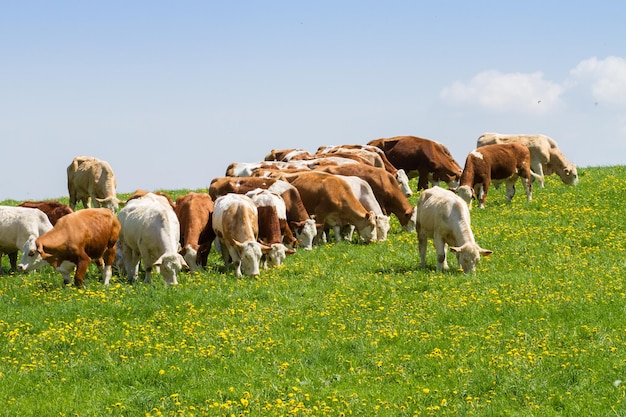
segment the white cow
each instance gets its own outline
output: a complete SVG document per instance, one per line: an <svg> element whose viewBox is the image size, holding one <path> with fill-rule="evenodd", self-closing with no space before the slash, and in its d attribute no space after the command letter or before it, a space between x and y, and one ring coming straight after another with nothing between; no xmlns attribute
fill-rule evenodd
<svg viewBox="0 0 626 417"><path fill-rule="evenodd" d="M417 231L421 264L424 268L428 237L433 239L438 261L437 271L448 270L447 257L447 246L456 253L459 265L465 273L474 272L481 255L486 256L492 254L491 250L482 249L475 241L470 222L470 211L465 201L451 191L435 186L422 192L418 200L417 209Z"/></svg>
<svg viewBox="0 0 626 417"><path fill-rule="evenodd" d="M30 245L34 242L36 238L50 230L53 226L45 213L38 209L8 206L0 206L0 256L5 253L9 256L11 270L15 271L17 268L17 254L18 250L22 251L22 256L28 253ZM45 261L41 261L30 269L34 269L46 265ZM2 270L0 267L0 274Z"/></svg>
<svg viewBox="0 0 626 417"><path fill-rule="evenodd" d="M390 216L385 215L369 183L361 178L356 176L349 176L337 175L346 181L350 186L354 194L366 210L374 212L376 224L376 236L378 241L386 241L390 227ZM351 240L354 229L354 225L348 225L341 227L342 238L343 237L347 240ZM338 233L338 227L335 227L335 233Z"/></svg>
<svg viewBox="0 0 626 417"><path fill-rule="evenodd" d="M69 205L72 210L75 210L76 202L81 201L85 208L96 207L103 207L111 209L115 213L117 213L120 201L116 195L116 179L112 169L107 162L93 157L83 156L75 157L67 169L67 174L69 197Z"/></svg>
<svg viewBox="0 0 626 417"><path fill-rule="evenodd" d="M144 282L150 282L153 268L158 268L167 285L177 284L177 273L188 266L182 256L178 253L180 236L180 227L178 219L174 211L165 197L148 193L142 197L129 200L118 216L121 226L118 243L120 245L127 274L130 281L135 281L138 276L139 263L143 260L143 265L146 272Z"/></svg>
<svg viewBox="0 0 626 417"><path fill-rule="evenodd" d="M219 242L226 270L230 268L231 262L234 266L237 277L241 277L242 273L248 276L258 276L262 254L270 251L271 247L258 242L258 211L256 206L250 198L241 194L229 193L215 199L212 225Z"/></svg>
<svg viewBox="0 0 626 417"><path fill-rule="evenodd" d="M544 175L549 175L555 172L566 185L576 185L579 181L576 165L568 162L568 161L560 150L555 140L545 135L536 134L532 135L523 134L519 135L511 134L489 133L484 133L477 139L477 147L493 144L509 143L514 142L519 143L527 147L530 151L531 165L532 171L537 174L540 187L544 188Z"/></svg>

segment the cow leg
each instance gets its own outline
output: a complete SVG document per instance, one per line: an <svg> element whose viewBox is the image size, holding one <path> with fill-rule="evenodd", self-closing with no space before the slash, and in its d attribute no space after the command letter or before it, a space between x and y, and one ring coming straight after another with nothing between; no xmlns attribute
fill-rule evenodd
<svg viewBox="0 0 626 417"><path fill-rule="evenodd" d="M421 172L420 170L418 180L417 191L429 188L428 185L428 172Z"/></svg>
<svg viewBox="0 0 626 417"><path fill-rule="evenodd" d="M13 252L7 253L9 259L11 271L16 271L17 269L17 256L18 254L16 250L15 252Z"/></svg>
<svg viewBox="0 0 626 417"><path fill-rule="evenodd" d="M75 286L80 288L84 287L84 278L88 269L91 259L86 253L80 254L80 256L76 265L76 270L74 278L74 282Z"/></svg>
<svg viewBox="0 0 626 417"><path fill-rule="evenodd" d="M543 167L542 163L537 161L534 164L531 160L531 168L538 176L538 180L540 184L540 188L544 188L545 177L544 176ZM534 181L534 176L530 179Z"/></svg>
<svg viewBox="0 0 626 417"><path fill-rule="evenodd" d="M474 185L475 192L476 194L476 198L479 204L479 208L484 208L484 204L486 197L486 192L484 184L480 183Z"/></svg>
<svg viewBox="0 0 626 417"><path fill-rule="evenodd" d="M533 176L529 174L529 178L522 178L523 183L525 190L528 203L532 201L532 182L531 177Z"/></svg>
<svg viewBox="0 0 626 417"><path fill-rule="evenodd" d="M102 259L104 263L104 266L101 271L104 285L108 285L112 276L112 266L115 262L116 250L116 246L114 245L111 247L107 248L103 255Z"/></svg>
<svg viewBox="0 0 626 417"><path fill-rule="evenodd" d="M437 267L437 271L440 272L443 270L448 270L449 268L447 261L447 246L444 240L439 236L436 233L433 241L435 249L437 256L437 260L438 264Z"/></svg>
<svg viewBox="0 0 626 417"><path fill-rule="evenodd" d="M506 186L507 204L510 204L516 192L515 185L516 180L517 182L517 178L516 176L512 178L509 178L506 182Z"/></svg>

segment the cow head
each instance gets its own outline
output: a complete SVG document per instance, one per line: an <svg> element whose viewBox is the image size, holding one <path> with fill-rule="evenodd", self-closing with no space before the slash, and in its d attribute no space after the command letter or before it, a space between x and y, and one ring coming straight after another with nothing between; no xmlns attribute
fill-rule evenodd
<svg viewBox="0 0 626 417"><path fill-rule="evenodd" d="M233 243L239 255L239 265L237 268L236 273L238 277L242 275L251 276L259 276L260 263L263 253L267 253L273 249L269 246L252 240L244 242L243 243L233 239Z"/></svg>
<svg viewBox="0 0 626 417"><path fill-rule="evenodd" d="M382 215L376 215L376 233L378 241L384 241L387 239L388 233L390 229L390 216Z"/></svg>
<svg viewBox="0 0 626 417"><path fill-rule="evenodd" d="M463 199L468 205L471 208L472 199L475 199L476 197L473 187L472 187L468 185L463 185L458 187L455 191L457 195Z"/></svg>
<svg viewBox="0 0 626 417"><path fill-rule="evenodd" d="M165 281L166 285L174 285L178 284L177 279L177 275L181 270L186 269L190 269L184 258L180 254L176 253L174 254L164 254L156 260L152 266L160 268L160 273L162 274Z"/></svg>
<svg viewBox="0 0 626 417"><path fill-rule="evenodd" d="M408 219L406 224L402 226L404 231L411 233L415 232L416 231L417 219L417 206L413 206L409 212L405 213L405 217Z"/></svg>
<svg viewBox="0 0 626 417"><path fill-rule="evenodd" d="M359 234L361 238L362 238L364 242L369 243L377 240L376 216L373 212L368 212L366 215L367 224L363 227L359 229Z"/></svg>
<svg viewBox="0 0 626 417"><path fill-rule="evenodd" d="M314 240L317 235L317 230L323 226L316 223L314 219L309 219L299 222L291 222L292 227L294 228L295 236L298 239L300 247L305 250L311 250Z"/></svg>
<svg viewBox="0 0 626 417"><path fill-rule="evenodd" d="M28 272L39 268L47 264L42 255L43 253L43 248L39 249L37 247L36 240L36 236L32 236L24 243L22 250L22 257L19 264L17 266L18 271L24 272Z"/></svg>
<svg viewBox="0 0 626 417"><path fill-rule="evenodd" d="M274 243L270 245L271 250L265 254L263 256L267 264L266 266L273 267L281 266L288 255L294 254L295 250L288 248L281 243Z"/></svg>
<svg viewBox="0 0 626 417"><path fill-rule="evenodd" d="M124 203L115 196L111 196L113 197L101 198L97 198L95 199L96 203L96 207L101 207L110 209L115 215L119 209L119 205Z"/></svg>
<svg viewBox="0 0 626 417"><path fill-rule="evenodd" d="M460 247L450 247L450 251L451 250L456 253L458 262L460 266L466 274L471 272L475 272L475 268L480 259L480 255L486 256L492 254L492 251L490 250L480 248L476 243L467 243Z"/></svg>

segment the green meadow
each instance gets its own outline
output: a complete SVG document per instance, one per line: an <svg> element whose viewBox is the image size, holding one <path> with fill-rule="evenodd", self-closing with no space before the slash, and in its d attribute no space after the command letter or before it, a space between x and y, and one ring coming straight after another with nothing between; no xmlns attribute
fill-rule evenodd
<svg viewBox="0 0 626 417"><path fill-rule="evenodd" d="M416 234L403 232L394 217L389 241L366 245L355 242L329 243L289 256L283 267L262 271L260 277L236 279L233 272L224 272L220 256L212 250L206 272L180 274L178 287L166 287L158 274L151 284L130 284L115 275L110 286L102 286L95 265L88 271L85 290L63 285L61 275L49 267L27 274L0 275L0 416L465 416L626 416L626 166L580 168L580 185L571 188L552 175L543 189L534 186L533 202L527 203L520 183L512 205L505 204L504 188L490 190L485 210L472 209L472 226L478 244L495 252L481 260L475 274L463 275L452 255L449 272L436 273L436 257L430 241L426 268L420 268ZM167 191L174 198L189 190ZM9 266L5 255L1 265L6 272Z"/></svg>

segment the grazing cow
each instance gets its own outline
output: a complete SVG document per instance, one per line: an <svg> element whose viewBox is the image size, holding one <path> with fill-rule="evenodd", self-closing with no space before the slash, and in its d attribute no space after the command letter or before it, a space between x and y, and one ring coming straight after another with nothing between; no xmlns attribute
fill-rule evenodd
<svg viewBox="0 0 626 417"><path fill-rule="evenodd" d="M538 176L537 178L542 189L544 186L544 175L549 175L555 172L566 185L576 185L579 181L576 165L569 163L559 148L555 140L547 136L538 134L532 135L511 135L495 133L484 133L477 139L477 147L493 144L515 143L519 143L527 147L530 152L530 162L531 168Z"/></svg>
<svg viewBox="0 0 626 417"><path fill-rule="evenodd" d="M409 179L406 173L403 169L397 169L388 159L385 153L378 147L370 145L339 145L337 146L320 146L317 151L318 154L350 153L354 153L362 158L362 159L367 160L369 155L374 154L381 160L382 165L378 164L376 159L370 160L369 164L373 166L383 167L391 174L395 177L403 193L409 198L412 194L409 184Z"/></svg>
<svg viewBox="0 0 626 417"><path fill-rule="evenodd" d="M262 254L270 251L272 247L258 242L258 211L256 206L250 198L242 194L230 193L219 197L215 200L212 224L215 233L219 241L226 270L230 268L231 263L234 264L236 276L241 277L243 273L248 276L258 276Z"/></svg>
<svg viewBox="0 0 626 417"><path fill-rule="evenodd" d="M59 218L74 211L68 206L56 201L27 201L19 204L20 207L33 208L39 209L45 213L50 221L52 225L55 225Z"/></svg>
<svg viewBox="0 0 626 417"><path fill-rule="evenodd" d="M331 174L317 171L285 175L285 179L298 189L308 213L315 216L317 222L332 227L350 224L355 225L361 238L367 243L376 240L376 232L375 213L367 211L355 196L349 184L341 178ZM335 238L338 242L342 237L336 235ZM318 239L324 231L320 230Z"/></svg>
<svg viewBox="0 0 626 417"><path fill-rule="evenodd" d="M81 201L85 209L92 207L92 201L95 208L102 207L111 209L115 214L119 207L120 202L116 196L116 188L117 184L113 171L107 162L93 157L83 156L75 157L67 169L67 173L69 196L69 205L72 210L75 210L76 202Z"/></svg>
<svg viewBox="0 0 626 417"><path fill-rule="evenodd" d="M410 178L419 177L417 189L419 190L428 188L428 183L437 184L441 181L446 182L449 187L456 187L462 171L460 165L456 162L447 148L442 144L434 141L413 136L398 136L396 137L376 139L368 142L369 145L376 146L383 150L391 164L399 169L403 169Z"/></svg>
<svg viewBox="0 0 626 417"><path fill-rule="evenodd" d="M152 193L147 193L141 197L128 201L126 205L120 212L118 217L121 225L121 230L119 234L119 244L123 255L125 267L129 281L133 282L138 278L139 264L142 260L145 271L145 277L144 282L150 282L153 268L158 267L167 286L178 284L177 275L183 268L189 268L184 259L178 252L180 237L180 225L177 217L166 198Z"/></svg>
<svg viewBox="0 0 626 417"><path fill-rule="evenodd" d="M182 248L180 252L192 272L205 268L212 243L215 237L211 221L214 208L214 204L212 199L208 193L200 193L191 192L176 199L175 212L178 218L180 225L180 243Z"/></svg>
<svg viewBox="0 0 626 417"><path fill-rule="evenodd" d="M74 284L78 287L84 287L84 277L91 261L95 260L101 271L104 284L108 284L112 274L111 267L115 259L116 251L116 244L120 231L120 222L109 208L90 208L77 211L61 217L52 229L37 238L30 246L18 266L18 270L24 271L31 270L43 260L61 272L65 285L70 283L70 274L75 265Z"/></svg>
<svg viewBox="0 0 626 417"><path fill-rule="evenodd" d="M376 222L376 236L378 241L383 241L387 240L388 233L390 229L390 217L384 214L379 204L369 183L361 178L356 176L343 176L338 176L345 180L350 186L353 192L365 209L374 213ZM347 240L352 240L352 234L354 230L354 225L346 225L341 230L342 236ZM335 234L341 233L335 227Z"/></svg>
<svg viewBox="0 0 626 417"><path fill-rule="evenodd" d="M257 207L258 213L258 237L259 241L271 247L271 251L263 255L262 263L265 270L268 266L281 266L287 255L295 253L293 249L286 247L283 243L285 233L289 234L293 246L295 240L287 224L286 215L286 207L283 199L277 194L265 189L255 189L245 194L250 197Z"/></svg>
<svg viewBox="0 0 626 417"><path fill-rule="evenodd" d="M465 273L474 272L481 255L486 256L492 254L491 250L482 249L476 242L471 228L469 208L463 200L451 191L436 186L422 192L418 200L417 225L416 229L418 237L419 250L421 261L421 266L424 267L426 259L427 240L432 237L437 256L437 271L447 270L447 245L457 256L458 263Z"/></svg>
<svg viewBox="0 0 626 417"><path fill-rule="evenodd" d="M52 229L53 226L47 216L41 210L29 208L8 206L0 206L0 260L3 253L8 254L11 271L17 270L17 258L18 250L22 251L23 254L28 253L30 247L36 238ZM33 266L33 269L43 265L42 263ZM0 274L3 272L0 266Z"/></svg>
<svg viewBox="0 0 626 417"><path fill-rule="evenodd" d="M219 177L213 179L209 187L209 193L214 200L218 197L230 193L244 194L257 188L267 189L281 196L286 205L288 224L292 231L298 241L298 246L305 250L311 250L314 238L317 234L317 225L315 220L311 219L305 207L302 202L301 197L297 189L287 182L273 178L247 177ZM291 244L288 237L287 244Z"/></svg>
<svg viewBox="0 0 626 417"><path fill-rule="evenodd" d="M480 208L484 208L489 186L492 182L496 183L505 182L507 190L507 203L510 203L515 193L515 183L518 177L522 177L528 201L532 201L532 189L531 178L533 174L530 168L530 154L526 147L517 143L487 145L473 151L468 154L457 192L461 198L471 206L471 197L475 195L478 200Z"/></svg>
<svg viewBox="0 0 626 417"><path fill-rule="evenodd" d="M337 175L356 176L361 178L368 182L384 214L388 215L393 214L397 217L404 230L411 233L415 232L415 222L416 208L412 206L408 199L400 190L397 186L392 175L383 169L360 164L361 165L355 165L320 167L317 170Z"/></svg>

